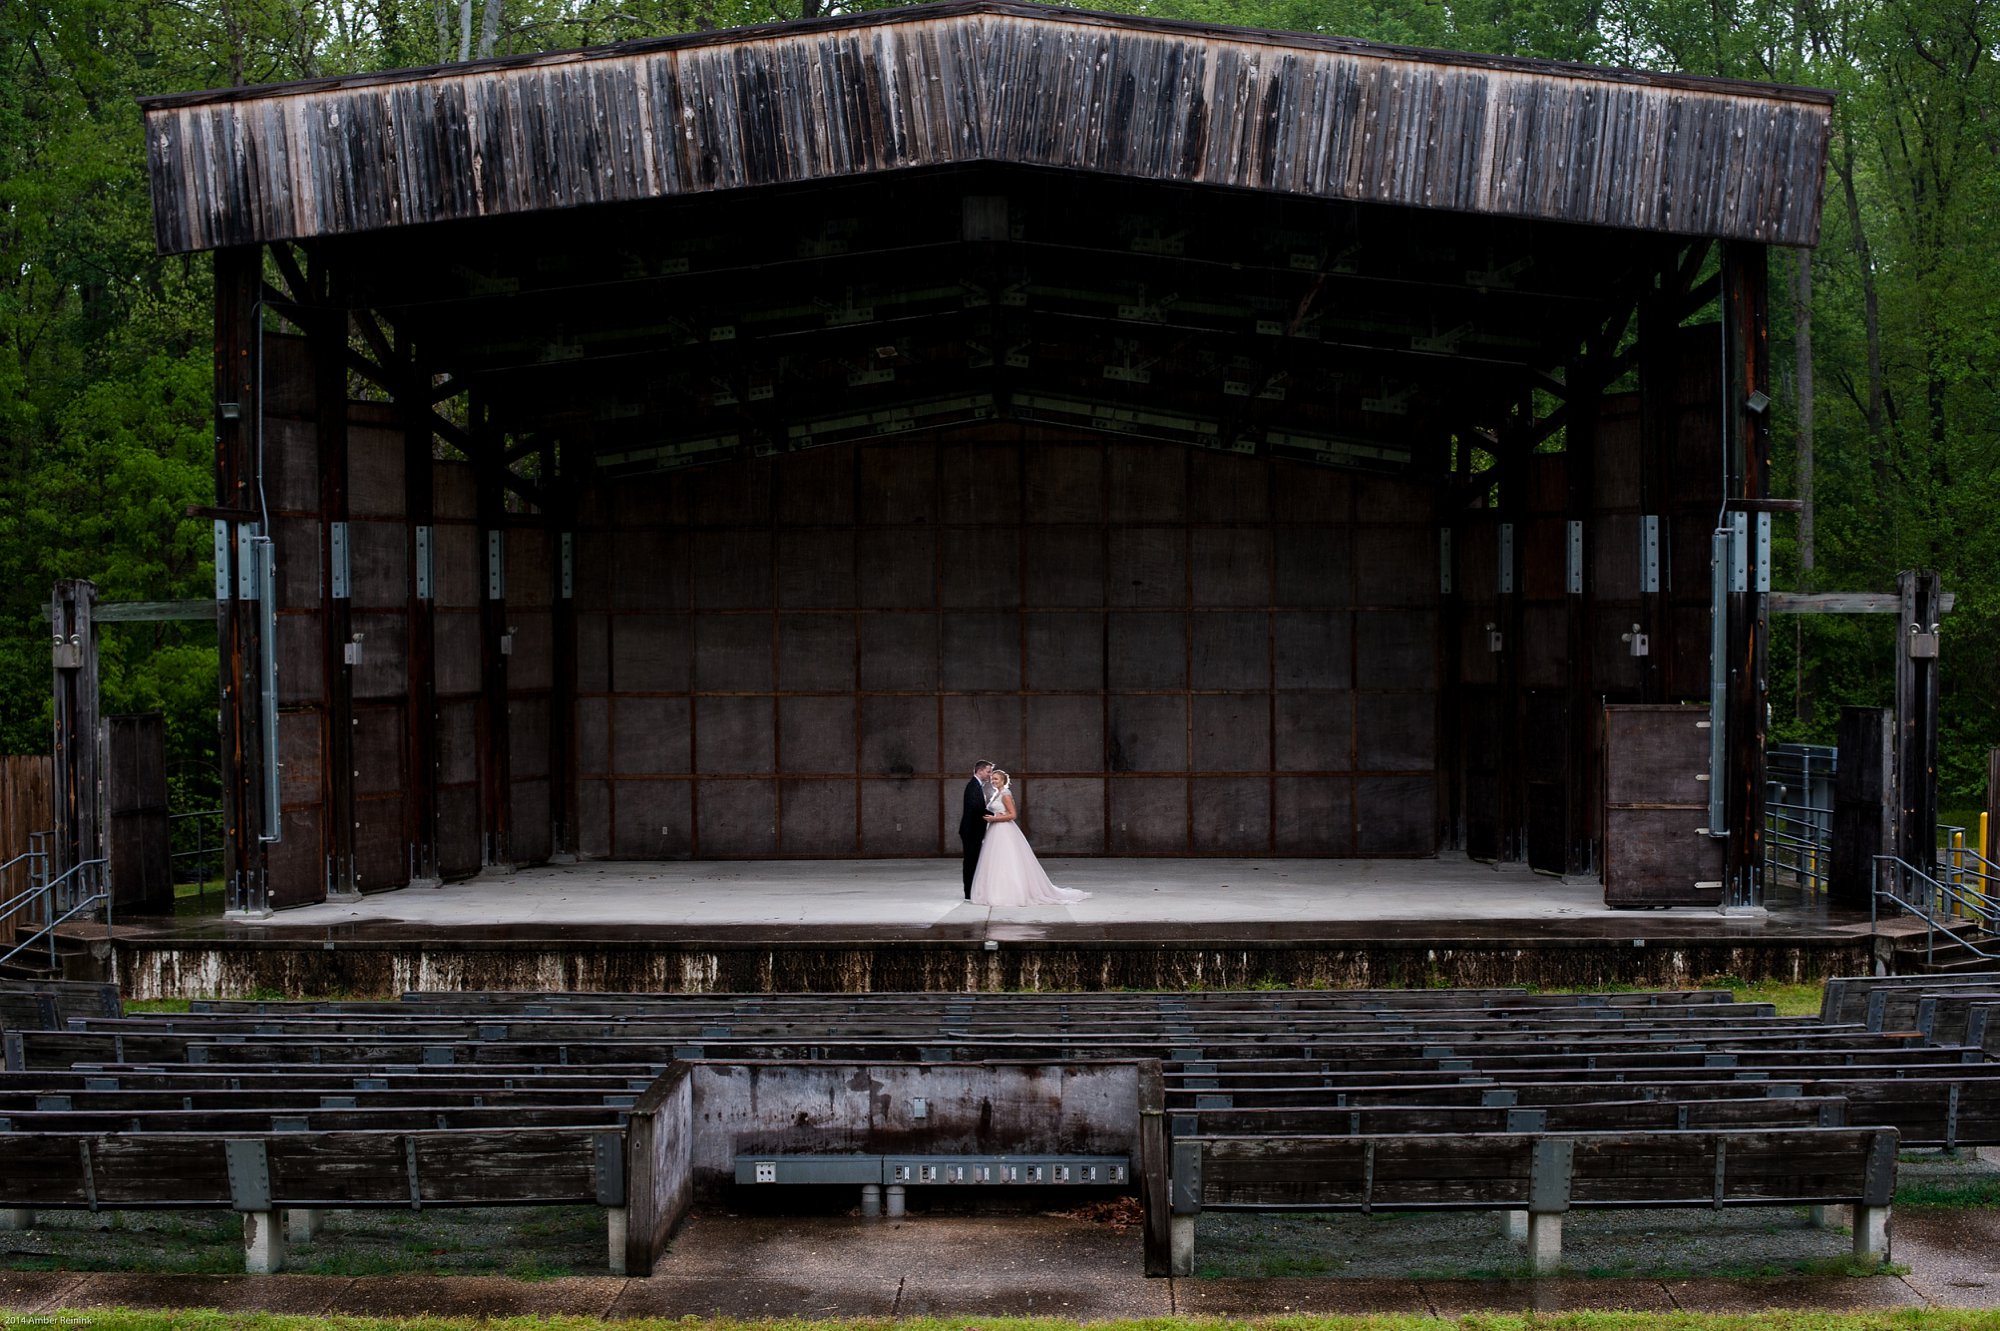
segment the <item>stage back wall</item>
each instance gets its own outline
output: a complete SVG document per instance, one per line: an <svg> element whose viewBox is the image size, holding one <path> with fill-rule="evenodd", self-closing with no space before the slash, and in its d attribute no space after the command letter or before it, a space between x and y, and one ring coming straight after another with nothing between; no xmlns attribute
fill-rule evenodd
<svg viewBox="0 0 2000 1331"><path fill-rule="evenodd" d="M579 850L620 856L931 855L953 848L963 776L975 758L992 758L1017 775L1028 831L1044 852L1074 854L1425 854L1436 849L1436 544L1429 487L1290 463L999 427L740 463L591 490L581 532L577 594Z"/></svg>

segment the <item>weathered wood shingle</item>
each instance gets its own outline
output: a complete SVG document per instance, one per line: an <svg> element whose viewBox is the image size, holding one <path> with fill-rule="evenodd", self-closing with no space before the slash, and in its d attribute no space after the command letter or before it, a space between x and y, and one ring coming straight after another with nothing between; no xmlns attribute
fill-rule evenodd
<svg viewBox="0 0 2000 1331"><path fill-rule="evenodd" d="M741 30L577 52L284 86L151 99L145 105L158 246L167 253L408 225L980 161L1085 170L1136 178L1799 245L1816 241L1831 95L1808 90L1436 52L1047 9L998 0L887 11L852 19Z"/></svg>

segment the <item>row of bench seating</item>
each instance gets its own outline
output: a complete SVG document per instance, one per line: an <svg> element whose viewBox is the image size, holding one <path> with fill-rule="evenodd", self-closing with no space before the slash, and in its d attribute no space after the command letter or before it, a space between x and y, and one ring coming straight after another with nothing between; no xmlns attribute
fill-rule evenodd
<svg viewBox="0 0 2000 1331"><path fill-rule="evenodd" d="M1538 1268L1559 1261L1560 1215L1575 1206L1853 1204L1856 1252L1883 1257L1897 1144L2000 1143L2000 1072L1967 1035L1980 1005L1938 998L1929 1027L1903 1020L1904 988L1839 981L1820 1020L1786 1018L1718 991L1552 995L1509 990L918 995L409 994L390 1002L199 1001L188 1014L122 1015L106 1003L9 1007L0 1088L0 1151L23 1164L0 1184L0 1221L28 1222L35 1207L228 1206L246 1213L246 1265L278 1269L288 1213L300 1238L323 1208L591 1202L607 1208L613 1269L647 1270L675 1216L658 1143L682 1130L660 1117L690 1068L1045 1066L1118 1059L1141 1069L1129 1178L1146 1200L1148 1270L1190 1270L1194 1215L1203 1209L1482 1208L1509 1213ZM960 1137L915 1182L968 1176L951 1161L1007 1159L1009 1144ZM757 1165L798 1157L770 1134L738 1142L732 1177L761 1178ZM1055 1160L1055 1139L1024 1144ZM838 1161L887 1153L825 1151Z"/></svg>

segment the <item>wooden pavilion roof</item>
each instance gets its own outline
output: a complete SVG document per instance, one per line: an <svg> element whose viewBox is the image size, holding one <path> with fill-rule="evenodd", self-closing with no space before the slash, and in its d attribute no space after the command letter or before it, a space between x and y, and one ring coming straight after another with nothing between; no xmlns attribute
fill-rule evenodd
<svg viewBox="0 0 2000 1331"><path fill-rule="evenodd" d="M1289 196L1792 245L1816 242L1832 94L1815 90L1404 48L1287 33L1209 27L992 0L977 0L435 68L147 99L144 105L158 247L168 253L373 232L419 224L859 177L918 168L995 164L1071 170L1162 184L1217 185Z"/></svg>

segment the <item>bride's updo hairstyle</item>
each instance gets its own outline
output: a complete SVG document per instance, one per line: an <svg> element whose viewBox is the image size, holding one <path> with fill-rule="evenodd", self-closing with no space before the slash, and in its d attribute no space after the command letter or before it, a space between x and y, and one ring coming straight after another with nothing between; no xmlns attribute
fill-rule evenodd
<svg viewBox="0 0 2000 1331"><path fill-rule="evenodd" d="M1007 788L1011 782L1010 775L1003 770L995 768L992 774L992 779L1002 789Z"/></svg>

